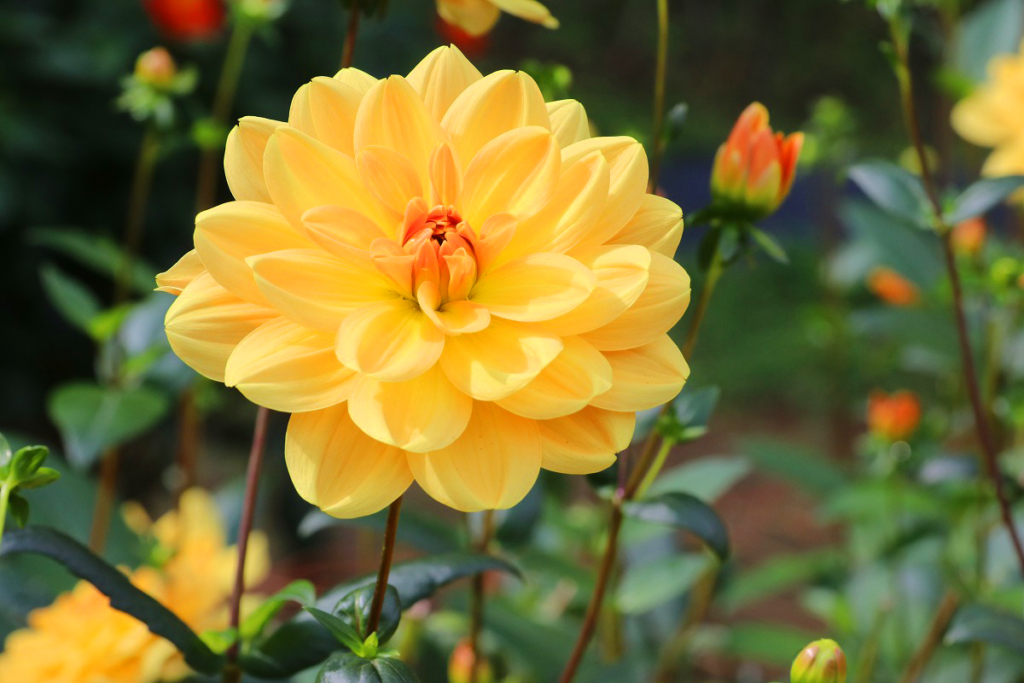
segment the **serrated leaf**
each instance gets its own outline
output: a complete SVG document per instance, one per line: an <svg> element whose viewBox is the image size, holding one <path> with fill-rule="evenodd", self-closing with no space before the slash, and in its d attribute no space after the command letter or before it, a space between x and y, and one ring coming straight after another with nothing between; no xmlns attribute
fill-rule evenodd
<svg viewBox="0 0 1024 683"><path fill-rule="evenodd" d="M80 330L88 334L92 320L100 313L101 308L97 297L83 285L50 263L44 263L40 269L40 276L44 291L50 301L65 320Z"/></svg>
<svg viewBox="0 0 1024 683"><path fill-rule="evenodd" d="M848 177L879 207L892 215L896 216L919 228L928 228L928 199L920 180L915 176L896 164L879 160L862 162L849 169Z"/></svg>
<svg viewBox="0 0 1024 683"><path fill-rule="evenodd" d="M61 564L77 577L89 582L110 599L111 606L143 622L153 633L170 641L183 655L187 664L197 671L209 674L219 673L223 666L223 658L215 653L177 616L152 597L134 586L126 575L94 554L81 544L57 530L41 527L31 527L21 530L14 530L5 535L0 556L28 553L43 555Z"/></svg>
<svg viewBox="0 0 1024 683"><path fill-rule="evenodd" d="M983 214L1004 200L1015 191L1024 186L1024 175L1014 175L995 178L988 178L979 180L971 185L958 196L945 214L944 219L947 225L953 226L963 221Z"/></svg>
<svg viewBox="0 0 1024 683"><path fill-rule="evenodd" d="M267 624L288 602L296 602L302 606L312 604L316 598L315 588L312 583L306 580L297 580L289 584L276 593L265 600L247 617L243 620L239 627L239 632L242 639L248 641L260 635Z"/></svg>
<svg viewBox="0 0 1024 683"><path fill-rule="evenodd" d="M975 604L961 607L955 615L944 637L944 642L949 645L981 642L996 645L1010 649L1024 656L1024 619L1016 615L997 611L986 606Z"/></svg>
<svg viewBox="0 0 1024 683"><path fill-rule="evenodd" d="M708 505L693 495L677 492L671 492L637 501L628 502L623 505L623 510L627 517L647 522L674 526L688 531L698 538L721 560L727 559L730 552L728 534L725 526L718 514Z"/></svg>

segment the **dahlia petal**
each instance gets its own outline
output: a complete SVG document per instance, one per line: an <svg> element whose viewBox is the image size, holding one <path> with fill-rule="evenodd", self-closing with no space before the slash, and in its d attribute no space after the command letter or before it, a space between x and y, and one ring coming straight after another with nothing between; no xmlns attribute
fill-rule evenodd
<svg viewBox="0 0 1024 683"><path fill-rule="evenodd" d="M616 454L628 447L632 438L635 426L635 414L609 411L593 407L587 407L579 412L565 417L538 422L543 448L542 468L552 471L567 474L588 474L604 470L615 462Z"/></svg>
<svg viewBox="0 0 1024 683"><path fill-rule="evenodd" d="M437 0L437 11L443 21L458 27L471 36L478 37L487 34L497 22L500 17L500 10L488 0Z"/></svg>
<svg viewBox="0 0 1024 683"><path fill-rule="evenodd" d="M478 332L486 328L490 322L490 314L486 307L466 300L456 300L441 304L441 298L438 289L433 283L427 282L421 284L417 292L417 299L421 309L445 335L467 334Z"/></svg>
<svg viewBox="0 0 1024 683"><path fill-rule="evenodd" d="M338 359L349 368L384 382L402 382L419 376L435 365L445 345L445 336L416 303L408 300L395 298L365 306L347 316L338 330L336 351Z"/></svg>
<svg viewBox="0 0 1024 683"><path fill-rule="evenodd" d="M670 330L685 312L690 299L690 278L684 269L671 259L658 253L652 253L649 280L641 295L631 307L608 324L581 335L598 349L604 351L624 350L642 346L653 341Z"/></svg>
<svg viewBox="0 0 1024 683"><path fill-rule="evenodd" d="M222 204L197 215L194 239L196 251L215 280L230 292L250 302L265 306L268 302L257 286L251 268L245 261L249 257L290 248L310 248L314 246L310 240L298 233L274 205L257 202L238 201Z"/></svg>
<svg viewBox="0 0 1024 683"><path fill-rule="evenodd" d="M515 416L490 403L474 402L472 419L460 438L447 447L427 453L408 453L408 461L417 482L430 495L441 503L462 511L509 508L521 501L532 487L538 477L541 461L541 443L536 422Z"/></svg>
<svg viewBox="0 0 1024 683"><path fill-rule="evenodd" d="M464 174L454 151L449 143L441 143L433 150L429 162L429 168L432 204L436 205L449 206L455 205L461 197L462 187Z"/></svg>
<svg viewBox="0 0 1024 683"><path fill-rule="evenodd" d="M562 150L562 163L569 165L595 151L601 151L609 165L610 179L609 196L601 215L584 241L588 245L604 244L609 238L619 232L634 215L640 206L647 189L648 177L648 161L643 146L631 137L598 137L581 141Z"/></svg>
<svg viewBox="0 0 1024 683"><path fill-rule="evenodd" d="M316 138L325 144L349 156L354 156L353 136L357 111L365 93L335 78L317 77L310 82L308 92L309 114L314 126Z"/></svg>
<svg viewBox="0 0 1024 683"><path fill-rule="evenodd" d="M278 127L285 125L283 122L257 117L248 116L241 119L229 134L226 143L224 161L225 174L230 191L236 200L246 200L270 203L271 199L264 177L263 162L264 154L269 138Z"/></svg>
<svg viewBox="0 0 1024 683"><path fill-rule="evenodd" d="M455 99L471 85L482 79L482 74L463 54L455 45L438 47L426 57L409 73L407 80L421 97L428 111L435 120L441 121Z"/></svg>
<svg viewBox="0 0 1024 683"><path fill-rule="evenodd" d="M242 339L259 326L280 316L277 312L242 300L219 285L208 272L200 275L184 289L168 310L165 319L165 328L171 348L181 360L205 377L221 383L224 379L225 367L231 353Z"/></svg>
<svg viewBox="0 0 1024 683"><path fill-rule="evenodd" d="M661 335L658 339L643 346L628 350L605 352L604 356L610 364L612 372L612 386L610 390L596 397L591 403L596 407L614 411L635 412L659 406L674 398L681 390L689 375L689 367L675 342L667 335Z"/></svg>
<svg viewBox="0 0 1024 683"><path fill-rule="evenodd" d="M188 252L166 271L156 275L156 290L172 294L176 296L180 294L187 285L206 271L205 266L194 248Z"/></svg>
<svg viewBox="0 0 1024 683"><path fill-rule="evenodd" d="M561 254L538 253L525 256L495 268L481 277L471 292L470 300L486 307L492 315L516 321L536 321L549 320L569 312L589 298L597 282L595 275L577 260Z"/></svg>
<svg viewBox="0 0 1024 683"><path fill-rule="evenodd" d="M425 452L446 447L460 437L469 422L473 402L471 398L455 388L437 366L411 380L400 382L381 382L365 376L359 376L348 404L349 414L362 431L376 440L412 452Z"/></svg>
<svg viewBox="0 0 1024 683"><path fill-rule="evenodd" d="M988 157L982 167L982 174L991 177L1024 173L1024 136L1013 141L996 148Z"/></svg>
<svg viewBox="0 0 1024 683"><path fill-rule="evenodd" d="M582 248L572 252L572 256L590 270L597 277L594 289L586 300L565 314L547 322L544 328L563 336L588 332L610 323L636 302L647 285L652 257L650 250L638 245L606 245L598 247Z"/></svg>
<svg viewBox="0 0 1024 683"><path fill-rule="evenodd" d="M534 214L546 204L557 182L561 163L557 143L546 129L533 126L518 129L502 134L484 146L472 160L466 170L462 194L463 200L463 215L471 226L480 226L492 215L505 212L519 218Z"/></svg>
<svg viewBox="0 0 1024 683"><path fill-rule="evenodd" d="M612 244L631 244L640 245L671 258L675 255L683 230L683 212L674 202L656 195L647 194L633 218L614 236L607 241Z"/></svg>
<svg viewBox="0 0 1024 683"><path fill-rule="evenodd" d="M341 258L348 258L353 249L368 251L375 240L386 239L386 235L377 224L362 214L344 207L334 206L321 206L308 210L301 219L308 235L318 244L329 252Z"/></svg>
<svg viewBox="0 0 1024 683"><path fill-rule="evenodd" d="M551 124L544 98L534 80L525 73L505 70L493 73L470 85L450 106L441 124L442 128L447 132L462 162L467 163L488 143L503 134L522 127L537 126L550 130Z"/></svg>
<svg viewBox="0 0 1024 683"><path fill-rule="evenodd" d="M590 138L590 129L587 114L582 104L575 100L568 99L548 103L547 108L551 121L552 131L562 148L586 139Z"/></svg>
<svg viewBox="0 0 1024 683"><path fill-rule="evenodd" d="M248 259L260 290L272 307L299 324L333 334L346 315L369 304L397 296L388 279L377 271L367 253L352 250L348 262L319 249L290 249Z"/></svg>
<svg viewBox="0 0 1024 683"><path fill-rule="evenodd" d="M546 28L555 29L559 27L559 22L544 5L536 0L490 0L501 10L519 18L535 23L540 24Z"/></svg>
<svg viewBox="0 0 1024 683"><path fill-rule="evenodd" d="M405 455L401 450L368 437L352 422L345 405L341 404L322 410L291 415L285 442L285 458L289 473L299 495L328 514L340 518L351 518L369 515L386 507L403 494L413 480Z"/></svg>
<svg viewBox="0 0 1024 683"><path fill-rule="evenodd" d="M987 147L997 147L1015 138L1019 133L1017 106L1009 107L1001 106L999 94L993 87L985 85L981 87L973 93L956 104L951 113L952 126L961 137L974 144Z"/></svg>
<svg viewBox="0 0 1024 683"><path fill-rule="evenodd" d="M364 94L380 80L365 72L357 68L351 67L346 67L339 70L333 78L343 84L354 89L361 94Z"/></svg>
<svg viewBox="0 0 1024 683"><path fill-rule="evenodd" d="M391 215L396 223L402 220L410 200L423 195L423 184L416 170L405 156L387 147L371 145L363 148L359 153L357 159L357 168L364 185L369 193L385 211Z"/></svg>
<svg viewBox="0 0 1024 683"><path fill-rule="evenodd" d="M351 391L355 373L341 364L335 356L333 335L308 329L284 318L279 318L264 324L245 337L232 352L227 362L224 381L226 386L234 386L253 403L278 411L292 413L319 410L347 400Z"/></svg>
<svg viewBox="0 0 1024 683"><path fill-rule="evenodd" d="M612 367L601 353L588 343L577 337L563 337L564 349L539 375L522 389L507 397L497 401L498 405L511 412L530 419L545 420L569 415L583 409L596 397L612 388Z"/></svg>
<svg viewBox="0 0 1024 683"><path fill-rule="evenodd" d="M288 124L291 128L311 137L317 138L316 126L312 114L310 96L310 83L302 84L294 95L289 109Z"/></svg>
<svg viewBox="0 0 1024 683"><path fill-rule="evenodd" d="M440 364L446 375L459 390L481 401L493 401L509 396L533 380L562 351L563 345L558 337L522 324L492 317L489 327L479 332L446 338Z"/></svg>

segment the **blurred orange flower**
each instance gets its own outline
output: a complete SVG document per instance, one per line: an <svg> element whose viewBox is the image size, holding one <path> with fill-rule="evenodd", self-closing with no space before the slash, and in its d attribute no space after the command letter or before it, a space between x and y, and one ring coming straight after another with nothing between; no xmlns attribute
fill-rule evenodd
<svg viewBox="0 0 1024 683"><path fill-rule="evenodd" d="M225 8L222 0L144 0L145 7L153 22L163 34L170 38L178 40L199 40L211 38L217 35L223 27L225 18Z"/></svg>
<svg viewBox="0 0 1024 683"><path fill-rule="evenodd" d="M576 101L545 103L537 84L525 72L501 71L484 77L455 47L435 50L408 75L378 80L352 68L302 86L294 98L288 123L246 117L228 138L225 161L228 183L237 200L198 215L194 251L157 280L163 290L180 294L165 318L169 342L181 360L211 379L236 387L254 403L292 414L285 445L286 462L299 495L334 516L355 518L385 508L415 481L437 500L460 511L510 507L525 497L543 468L574 475L605 470L631 441L636 411L660 405L678 394L690 370L668 333L689 305L689 276L672 258L682 231L682 210L667 199L646 194L648 164L642 145L629 137L590 137L586 114Z"/></svg>
<svg viewBox="0 0 1024 683"><path fill-rule="evenodd" d="M979 253L984 244L986 233L986 224L983 218L975 217L957 224L953 229L950 236L954 248L957 252L972 255Z"/></svg>
<svg viewBox="0 0 1024 683"><path fill-rule="evenodd" d="M449 660L448 675L448 683L471 683L474 679L472 675L472 670L475 658L472 645L468 639L462 639L456 646L452 652ZM492 668L486 658L482 657L480 662L477 666L475 681L479 683L491 683L495 680Z"/></svg>
<svg viewBox="0 0 1024 683"><path fill-rule="evenodd" d="M804 134L799 132L787 136L773 132L769 125L769 113L762 104L755 102L747 107L740 116L727 140L717 151L712 174L711 189L716 202L736 206L761 218L775 211L789 193L795 174L796 166L804 140Z"/></svg>
<svg viewBox="0 0 1024 683"><path fill-rule="evenodd" d="M867 279L868 289L885 302L894 306L911 306L917 303L920 298L918 287L892 269L887 267L879 266L872 270Z"/></svg>
<svg viewBox="0 0 1024 683"><path fill-rule="evenodd" d="M918 397L912 392L904 390L888 394L883 391L876 391L871 394L868 401L867 417L869 432L892 441L897 441L906 439L916 431L921 417L921 407Z"/></svg>
<svg viewBox="0 0 1024 683"><path fill-rule="evenodd" d="M438 13L442 20L457 27L470 36L477 37L490 32L498 20L502 11L525 20L539 24L550 29L559 28L559 22L544 5L536 0L436 0Z"/></svg>
<svg viewBox="0 0 1024 683"><path fill-rule="evenodd" d="M141 54L137 59L134 72L136 78L140 81L156 86L164 86L172 81L178 72L176 63L168 51L162 47L155 47Z"/></svg>

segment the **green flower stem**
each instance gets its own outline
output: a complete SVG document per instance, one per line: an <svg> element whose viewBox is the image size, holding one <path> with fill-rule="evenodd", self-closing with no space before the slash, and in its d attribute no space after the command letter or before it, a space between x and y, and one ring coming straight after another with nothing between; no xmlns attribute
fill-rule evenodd
<svg viewBox="0 0 1024 683"><path fill-rule="evenodd" d="M140 247L145 224L146 211L152 187L153 173L160 150L160 136L154 125L147 124L142 138L133 176L123 237L122 255L116 276L113 302L115 306L123 302L127 297L130 286L132 269Z"/></svg>
<svg viewBox="0 0 1024 683"><path fill-rule="evenodd" d="M649 180L649 190L653 192L657 190L657 184L660 173L661 161L664 150L663 134L665 110L667 62L668 61L669 5L668 0L657 0L658 26L658 42L653 106L652 145L652 156Z"/></svg>
<svg viewBox="0 0 1024 683"><path fill-rule="evenodd" d="M9 501L13 488L7 480L0 487L0 546L2 546L2 542Z"/></svg>
<svg viewBox="0 0 1024 683"><path fill-rule="evenodd" d="M636 497L642 498L657 477L664 465L668 455L675 443L673 440L662 438L661 445L651 466L642 480L636 492Z"/></svg>
<svg viewBox="0 0 1024 683"><path fill-rule="evenodd" d="M479 572L473 576L472 583L470 614L470 646L473 657L470 672L469 683L478 683L480 656L479 645L480 635L483 629L485 597L485 572ZM489 553L495 530L494 510L485 510L483 514L483 522L480 536L476 544L477 551L484 554Z"/></svg>
<svg viewBox="0 0 1024 683"><path fill-rule="evenodd" d="M386 525L384 541L379 568L366 629L366 633L375 633L378 628L386 593L390 571L392 563L403 496L399 496L389 507Z"/></svg>
<svg viewBox="0 0 1024 683"><path fill-rule="evenodd" d="M943 598L932 620L924 640L914 654L900 679L900 683L913 683L917 681L934 652L941 643L944 635L959 605L959 600L955 593L947 592Z"/></svg>

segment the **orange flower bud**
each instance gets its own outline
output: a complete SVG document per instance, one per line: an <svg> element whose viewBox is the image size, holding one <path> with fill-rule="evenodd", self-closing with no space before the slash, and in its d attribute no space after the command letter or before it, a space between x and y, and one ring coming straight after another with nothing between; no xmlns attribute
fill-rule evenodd
<svg viewBox="0 0 1024 683"><path fill-rule="evenodd" d="M475 656L469 640L465 638L457 644L449 660L449 683L469 683L472 679L471 672ZM476 675L476 683L493 683L494 677L489 662L483 658L478 665Z"/></svg>
<svg viewBox="0 0 1024 683"><path fill-rule="evenodd" d="M135 76L139 81L156 86L166 85L172 81L177 74L177 65L168 51L162 47L155 47L141 54L137 59L134 72Z"/></svg>
<svg viewBox="0 0 1024 683"><path fill-rule="evenodd" d="M981 217L975 217L961 222L954 227L951 234L951 240L954 248L957 252L972 255L977 254L983 246L986 234L986 223Z"/></svg>
<svg viewBox="0 0 1024 683"><path fill-rule="evenodd" d="M199 40L212 38L220 32L224 24L225 8L222 0L146 0L145 7L152 21L163 34L170 38L180 40Z"/></svg>
<svg viewBox="0 0 1024 683"><path fill-rule="evenodd" d="M915 285L892 269L885 267L877 267L872 270L867 279L867 288L886 303L895 306L911 306L917 303L920 297L918 289Z"/></svg>
<svg viewBox="0 0 1024 683"><path fill-rule="evenodd" d="M823 639L814 642L805 647L794 661L792 667L790 677L791 683L846 683L846 661L844 653L835 641L827 639Z"/></svg>
<svg viewBox="0 0 1024 683"><path fill-rule="evenodd" d="M905 440L915 432L919 424L921 416L921 407L918 397L912 392L904 390L888 394L883 391L875 391L869 396L867 414L868 427L871 433L892 441Z"/></svg>
<svg viewBox="0 0 1024 683"><path fill-rule="evenodd" d="M727 140L717 151L712 174L711 187L715 200L723 204L733 205L758 217L763 217L775 211L789 193L795 174L796 165L804 140L803 133L797 132L788 136L773 132L769 125L769 115L765 106L755 102L747 107L740 116Z"/></svg>

